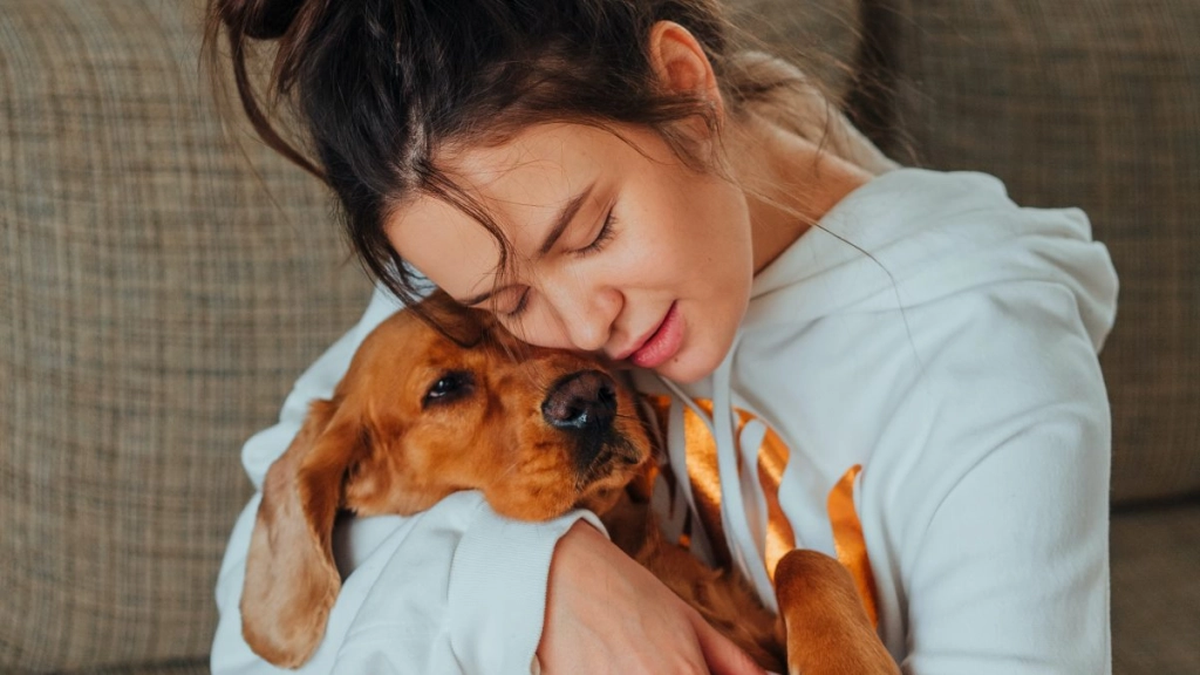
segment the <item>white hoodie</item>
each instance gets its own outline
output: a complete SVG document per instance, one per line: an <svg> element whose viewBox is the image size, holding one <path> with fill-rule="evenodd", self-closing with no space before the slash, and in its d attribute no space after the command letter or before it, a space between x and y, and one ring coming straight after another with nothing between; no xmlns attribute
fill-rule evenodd
<svg viewBox="0 0 1200 675"><path fill-rule="evenodd" d="M716 511L699 488L681 477L674 499L707 516L713 541L694 527L693 548L706 558L723 548L768 602L773 603L768 574L783 543L839 555L855 572L884 642L907 674L1110 673L1107 520L1111 422L1097 354L1115 316L1116 278L1104 246L1093 242L1086 217L1079 211L1017 208L997 179L981 174L899 169L875 178L846 197L755 279L750 305L733 350L710 379L684 388L640 372L639 389L673 397L667 432L675 475L720 477ZM541 633L548 568L556 541L582 512L543 524L513 523L493 514L476 493L460 493L418 516L359 519L340 529L340 565L350 573L331 616L325 639L303 673L529 673ZM299 379L278 424L248 441L243 462L256 487L298 429L308 400L329 395L361 339L397 306L380 291L358 325ZM272 672L242 642L237 605L257 496L235 526L216 589L221 616L212 655L213 674ZM680 425L689 400L701 400L686 415L706 428L716 453L697 452ZM658 492L663 512L671 510L665 485ZM682 524L677 507L667 520L677 530Z"/></svg>

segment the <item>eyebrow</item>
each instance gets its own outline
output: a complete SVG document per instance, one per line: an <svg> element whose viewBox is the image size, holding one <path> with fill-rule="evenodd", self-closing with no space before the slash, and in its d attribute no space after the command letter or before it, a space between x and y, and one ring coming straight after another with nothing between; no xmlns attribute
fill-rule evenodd
<svg viewBox="0 0 1200 675"><path fill-rule="evenodd" d="M555 217L553 226L547 234L538 250L538 257L543 256L552 249L595 188L596 183L594 182L566 202ZM459 303L465 306L472 306L482 302L508 287L488 291L478 295L458 300Z"/></svg>

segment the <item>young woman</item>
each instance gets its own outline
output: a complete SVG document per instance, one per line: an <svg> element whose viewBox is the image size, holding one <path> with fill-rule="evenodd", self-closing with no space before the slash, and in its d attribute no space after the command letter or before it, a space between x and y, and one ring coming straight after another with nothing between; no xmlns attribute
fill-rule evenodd
<svg viewBox="0 0 1200 675"><path fill-rule="evenodd" d="M791 546L835 554L851 569L888 649L906 673L1100 673L1110 671L1107 536L1109 412L1096 355L1114 319L1117 279L1081 211L1021 209L991 176L897 168L827 107L796 70L761 55L731 53L719 11L710 0L560 0L553 2L375 0L211 1L210 40L225 32L246 111L266 141L327 181L339 197L352 243L381 286L361 322L299 379L278 424L249 440L243 462L256 485L295 435L309 399L328 396L366 332L419 293L414 269L466 305L485 308L529 343L605 354L634 368L640 389L662 400L679 494L694 515L693 548L708 559L738 566L769 604L772 564ZM340 528L337 549L345 580L322 644L302 672L491 673L754 673L758 668L609 542L590 513L574 513L544 525L504 522L471 493L461 493L418 516L354 520ZM232 534L217 590L221 616L211 663L216 674L271 671L242 641L237 603L257 497ZM287 103L314 161L280 136L246 77L248 52L262 40L279 50L268 89ZM688 418L701 435L684 438Z"/></svg>

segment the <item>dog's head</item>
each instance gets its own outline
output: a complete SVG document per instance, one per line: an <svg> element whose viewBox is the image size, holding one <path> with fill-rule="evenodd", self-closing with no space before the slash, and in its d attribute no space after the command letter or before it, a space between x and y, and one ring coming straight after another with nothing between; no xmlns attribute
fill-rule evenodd
<svg viewBox="0 0 1200 675"><path fill-rule="evenodd" d="M408 311L387 319L364 340L331 400L316 401L293 443L268 471L251 543L241 606L245 639L260 656L277 665L295 667L306 661L319 642L341 582L330 547L334 520L341 509L361 515L410 514L426 509L453 491L477 489L498 513L521 520L548 520L577 506L607 512L649 458L650 443L631 394L600 361L568 352L531 347L516 340L483 312L462 308L438 293L421 304L434 326Z"/></svg>

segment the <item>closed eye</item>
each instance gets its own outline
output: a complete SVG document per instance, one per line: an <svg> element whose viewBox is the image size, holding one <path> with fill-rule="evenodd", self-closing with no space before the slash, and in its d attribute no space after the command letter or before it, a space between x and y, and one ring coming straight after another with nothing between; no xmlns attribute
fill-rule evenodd
<svg viewBox="0 0 1200 675"><path fill-rule="evenodd" d="M510 311L499 313L505 318L511 320L519 318L526 308L528 304L530 289L526 287L519 298L516 306Z"/></svg>
<svg viewBox="0 0 1200 675"><path fill-rule="evenodd" d="M609 209L603 224L593 241L586 246L573 252L575 255L584 256L601 251L615 236L615 229L616 219L613 208ZM498 313L505 319L511 321L518 320L528 306L530 294L530 289L526 287L520 297L517 304L511 311Z"/></svg>
<svg viewBox="0 0 1200 675"><path fill-rule="evenodd" d="M606 217L603 225L595 238L591 243L575 252L577 255L586 255L600 251L615 236L614 227L616 220L614 213L614 209L610 209Z"/></svg>

